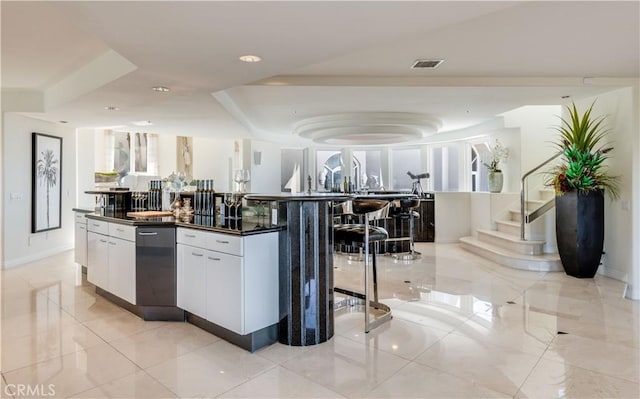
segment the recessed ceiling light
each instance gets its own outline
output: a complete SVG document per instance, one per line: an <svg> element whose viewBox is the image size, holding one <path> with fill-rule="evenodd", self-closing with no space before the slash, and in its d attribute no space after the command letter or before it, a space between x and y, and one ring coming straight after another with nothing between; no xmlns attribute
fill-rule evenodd
<svg viewBox="0 0 640 399"><path fill-rule="evenodd" d="M239 60L244 61L242 62L253 63L259 62L263 59L262 58L256 55L244 55L239 57Z"/></svg>
<svg viewBox="0 0 640 399"><path fill-rule="evenodd" d="M163 86L156 86L151 88L153 89L151 90L158 92L169 92L170 90L170 88Z"/></svg>
<svg viewBox="0 0 640 399"><path fill-rule="evenodd" d="M151 121L147 120L148 121L134 121L131 123L137 126L149 126L153 124Z"/></svg>
<svg viewBox="0 0 640 399"><path fill-rule="evenodd" d="M107 106L106 105L105 110L111 111L115 111L119 110L119 108L114 106Z"/></svg>

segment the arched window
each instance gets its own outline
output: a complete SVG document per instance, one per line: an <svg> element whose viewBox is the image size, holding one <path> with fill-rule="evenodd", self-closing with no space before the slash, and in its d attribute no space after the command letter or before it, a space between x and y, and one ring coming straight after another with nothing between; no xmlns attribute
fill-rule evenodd
<svg viewBox="0 0 640 399"><path fill-rule="evenodd" d="M478 181L479 175L478 175L480 163L477 151L475 149L472 145L471 147L471 191L474 192L478 191L479 183Z"/></svg>
<svg viewBox="0 0 640 399"><path fill-rule="evenodd" d="M488 168L483 165L489 162L491 156L491 152L489 147L489 143L485 142L472 145L472 191L484 192L488 191Z"/></svg>
<svg viewBox="0 0 640 399"><path fill-rule="evenodd" d="M318 151L317 154L319 174L318 178L320 187L324 187L325 191L331 191L331 188L336 186L342 189L345 175L343 171L344 163L341 152L336 152ZM358 176L360 175L361 163L354 155L353 160L351 173L353 177L352 182L355 188L359 187ZM322 160L328 155L325 161Z"/></svg>

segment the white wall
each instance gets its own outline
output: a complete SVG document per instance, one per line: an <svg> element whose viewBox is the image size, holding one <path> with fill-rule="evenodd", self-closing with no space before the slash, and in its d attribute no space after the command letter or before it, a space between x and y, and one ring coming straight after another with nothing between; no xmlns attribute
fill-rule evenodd
<svg viewBox="0 0 640 399"><path fill-rule="evenodd" d="M552 126L558 126L562 108L558 105L552 106L525 106L503 114L506 127L515 127L520 129L520 141L519 158L520 172L517 177L518 181L516 191L520 192L520 185L519 180L521 176L557 152L558 148L554 146L558 136ZM530 198L534 199L538 188L542 188L545 177L541 174L533 174L528 180ZM542 170L548 170L551 168L543 168Z"/></svg>
<svg viewBox="0 0 640 399"><path fill-rule="evenodd" d="M199 137L193 137L193 144L194 148L193 155L193 174L195 179L214 179L214 185L215 191L220 192L229 191L231 187L230 172L234 151L234 140L229 140L211 139ZM176 155L174 148L173 156L175 159Z"/></svg>
<svg viewBox="0 0 640 399"><path fill-rule="evenodd" d="M247 169L250 164L251 180L248 186L248 191L255 193L280 193L281 165L281 146L278 144L252 140L248 144L246 139L243 146L244 154L243 163ZM254 155L257 151L260 155L261 160L259 166L255 162ZM306 178L304 184L306 189Z"/></svg>
<svg viewBox="0 0 640 399"><path fill-rule="evenodd" d="M177 170L177 135L158 134L158 174L162 177L168 176Z"/></svg>
<svg viewBox="0 0 640 399"><path fill-rule="evenodd" d="M458 242L459 238L471 235L471 215L470 192L436 192L435 197L435 242L440 243L447 243Z"/></svg>
<svg viewBox="0 0 640 399"><path fill-rule="evenodd" d="M94 130L94 171L105 172L113 171L113 155L111 155L113 143L109 143L109 139L106 134L110 130Z"/></svg>
<svg viewBox="0 0 640 399"><path fill-rule="evenodd" d="M4 184L3 215L2 220L4 233L3 242L3 268L11 267L45 257L72 248L74 235L74 216L72 210L76 202L76 134L75 129L7 112L3 119L3 156L2 171ZM62 209L61 218L62 228L35 234L31 234L31 153L32 131L63 137L62 176ZM21 199L11 199L12 195Z"/></svg>
<svg viewBox="0 0 640 399"><path fill-rule="evenodd" d="M611 174L619 176L620 188L620 200L613 200L609 197L605 198L605 264L599 269L599 273L618 279L625 280L632 274L633 262L633 247L637 245L638 237L633 237L633 223L637 218L633 218L630 205L633 197L633 148L634 136L638 135L637 127L634 128L634 114L639 111L633 108L633 91L630 87L613 91L597 97L575 102L581 113L590 106L592 102L596 99L592 115L607 115L607 123L611 130L607 136L607 140L614 148L607 163Z"/></svg>
<svg viewBox="0 0 640 399"><path fill-rule="evenodd" d="M95 196L83 193L95 188L95 176L94 172L95 158L95 151L87 150L95 148L95 141L96 137L94 129L78 129L76 133L77 152L77 156L75 160L76 174L76 207L79 208L91 209L95 208Z"/></svg>

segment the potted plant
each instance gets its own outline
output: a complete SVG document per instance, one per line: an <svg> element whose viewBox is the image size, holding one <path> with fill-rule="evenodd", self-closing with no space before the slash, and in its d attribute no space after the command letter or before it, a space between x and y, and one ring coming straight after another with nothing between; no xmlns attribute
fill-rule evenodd
<svg viewBox="0 0 640 399"><path fill-rule="evenodd" d="M503 183L503 175L499 165L500 161L505 161L508 157L508 149L504 146L496 138L496 144L492 147L490 147L490 161L488 164L483 162L483 165L489 169L488 180L488 185L490 193L498 193L502 191Z"/></svg>
<svg viewBox="0 0 640 399"><path fill-rule="evenodd" d="M604 193L606 192L614 198L618 197L617 177L611 176L607 173L607 167L604 163L612 149L603 139L609 131L604 124L606 116L592 117L593 103L581 116L575 104L567 107L569 119L561 118L561 125L555 128L561 136L557 144L562 153L562 162L551 171L551 179L546 183L555 187L556 197L556 231L558 250L565 272L569 275L580 278L593 278L600 263L604 239Z"/></svg>

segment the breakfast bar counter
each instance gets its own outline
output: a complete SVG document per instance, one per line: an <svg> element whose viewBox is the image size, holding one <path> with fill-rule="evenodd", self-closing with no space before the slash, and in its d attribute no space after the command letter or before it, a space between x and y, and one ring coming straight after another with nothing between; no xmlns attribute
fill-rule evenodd
<svg viewBox="0 0 640 399"><path fill-rule="evenodd" d="M280 231L279 244L279 284L280 294L279 301L280 317L278 337L280 343L295 346L314 345L328 340L334 335L333 292L333 205L351 199L349 194L314 194L250 194L245 197L248 201L275 201L282 205L278 208L286 213L286 230Z"/></svg>

